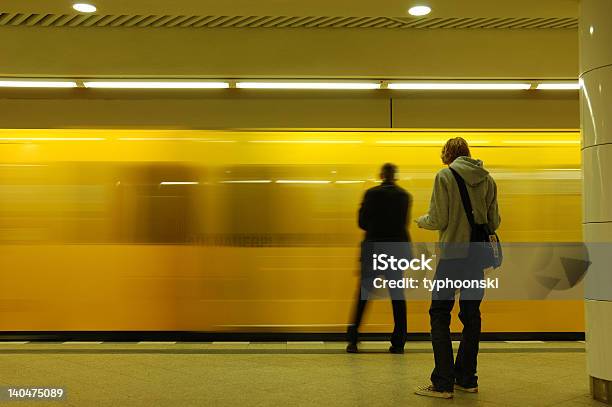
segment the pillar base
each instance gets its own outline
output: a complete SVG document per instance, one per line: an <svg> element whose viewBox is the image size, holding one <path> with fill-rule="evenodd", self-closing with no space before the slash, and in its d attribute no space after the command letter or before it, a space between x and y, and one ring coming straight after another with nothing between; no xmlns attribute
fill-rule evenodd
<svg viewBox="0 0 612 407"><path fill-rule="evenodd" d="M591 376L590 377L590 388L591 394L595 400L611 405L612 405L612 381L601 379Z"/></svg>

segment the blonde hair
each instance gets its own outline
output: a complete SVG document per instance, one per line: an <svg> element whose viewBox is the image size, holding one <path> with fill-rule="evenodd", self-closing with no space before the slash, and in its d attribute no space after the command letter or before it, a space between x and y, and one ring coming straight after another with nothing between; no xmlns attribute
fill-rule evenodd
<svg viewBox="0 0 612 407"><path fill-rule="evenodd" d="M455 159L459 157L464 156L471 157L470 152L467 141L461 137L456 137L448 140L442 149L441 156L442 162L447 165L451 164Z"/></svg>

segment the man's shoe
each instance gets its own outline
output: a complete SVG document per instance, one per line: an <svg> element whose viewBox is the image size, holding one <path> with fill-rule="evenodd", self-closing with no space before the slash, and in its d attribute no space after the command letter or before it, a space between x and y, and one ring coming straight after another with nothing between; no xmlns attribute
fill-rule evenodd
<svg viewBox="0 0 612 407"><path fill-rule="evenodd" d="M442 391L436 390L432 384L427 386L423 386L419 387L415 390L415 394L423 396L438 398L449 399L453 398L453 392L449 391Z"/></svg>
<svg viewBox="0 0 612 407"><path fill-rule="evenodd" d="M357 344L351 343L347 345L346 350L347 353L358 353L358 349Z"/></svg>
<svg viewBox="0 0 612 407"><path fill-rule="evenodd" d="M392 346L389 347L389 352L393 354L404 354L404 348L402 347L397 347L392 345Z"/></svg>
<svg viewBox="0 0 612 407"><path fill-rule="evenodd" d="M458 384L455 384L454 387L455 390L458 390L469 393L477 393L478 391L478 386L470 387L464 387Z"/></svg>

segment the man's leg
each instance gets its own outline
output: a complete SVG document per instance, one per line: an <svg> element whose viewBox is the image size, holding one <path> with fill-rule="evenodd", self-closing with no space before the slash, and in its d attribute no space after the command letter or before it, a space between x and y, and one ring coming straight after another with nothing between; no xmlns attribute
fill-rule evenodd
<svg viewBox="0 0 612 407"><path fill-rule="evenodd" d="M367 300L361 298L361 293L359 293L355 307L353 317L351 323L348 328L347 335L347 339L350 344L357 344L358 340L358 331L363 315L367 302Z"/></svg>
<svg viewBox="0 0 612 407"><path fill-rule="evenodd" d="M372 279L367 277L362 277L357 292L357 299L352 319L347 331L347 341L352 345L356 345L358 341L358 332L367 303L367 299L369 296L369 289Z"/></svg>
<svg viewBox="0 0 612 407"><path fill-rule="evenodd" d="M393 348L403 351L406 340L407 328L406 303L404 293L404 289L398 288L389 288L389 294L392 306L394 323L394 329L391 338L391 343ZM401 273L388 276L392 279L398 281L403 277Z"/></svg>
<svg viewBox="0 0 612 407"><path fill-rule="evenodd" d="M429 311L431 324L431 337L435 363L434 369L431 375L431 381L437 391L453 391L454 384L453 352L450 331L451 312L454 305L454 300L433 300Z"/></svg>
<svg viewBox="0 0 612 407"><path fill-rule="evenodd" d="M477 359L479 348L479 343L481 328L480 300L459 300L460 310L459 317L463 325L462 337L455 364L455 376L457 384L465 388L475 388L478 386L477 367Z"/></svg>
<svg viewBox="0 0 612 407"><path fill-rule="evenodd" d="M455 301L454 294L454 289L443 288L438 291L432 291L432 302L429 310L431 326L431 336L435 362L435 367L431 375L431 381L434 387L438 391L445 391L452 392L454 388L454 369L452 344L450 332L451 312ZM454 260L443 259L438 263L435 280L445 280L447 276L452 276L454 268L458 262Z"/></svg>
<svg viewBox="0 0 612 407"><path fill-rule="evenodd" d="M472 389L477 389L477 359L481 329L481 319L480 306L481 302L484 297L484 289L480 288L462 289L459 304L460 308L459 317L463 325L462 335L460 344L455 363L455 373L456 383L463 388ZM484 277L483 269L471 263L468 259L461 272L463 280L482 280Z"/></svg>
<svg viewBox="0 0 612 407"><path fill-rule="evenodd" d="M406 301L401 299L393 299L392 302L393 313L394 323L394 329L393 333L391 337L391 343L394 348L403 349L406 341L407 331Z"/></svg>

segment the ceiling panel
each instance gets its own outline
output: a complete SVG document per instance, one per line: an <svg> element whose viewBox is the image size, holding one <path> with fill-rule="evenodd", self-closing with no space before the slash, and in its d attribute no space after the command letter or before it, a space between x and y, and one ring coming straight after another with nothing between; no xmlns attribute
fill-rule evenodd
<svg viewBox="0 0 612 407"><path fill-rule="evenodd" d="M91 27L95 28L108 27L163 28L314 28L403 29L408 28L429 29L577 29L579 19L572 17L540 17L532 18L522 17L518 18L498 17L468 17L456 18L425 17L419 18L378 16L374 17L320 16L226 16L170 15L108 14L104 15L6 13L0 13L0 26L18 26L29 27L36 26L59 27Z"/></svg>
<svg viewBox="0 0 612 407"><path fill-rule="evenodd" d="M491 18L496 17L517 18L578 17L578 0L418 0L386 0L382 1L362 0L309 0L305 1L287 0L157 0L84 0L96 5L100 14L117 15L196 16L332 16L350 17L403 16L408 17L407 9L417 3L423 3L432 7L432 17L443 18ZM70 8L73 1L63 0L1 0L0 11L8 13L37 14L67 14L75 12Z"/></svg>

